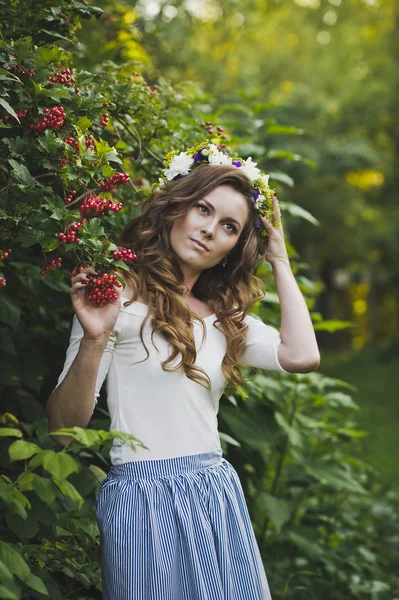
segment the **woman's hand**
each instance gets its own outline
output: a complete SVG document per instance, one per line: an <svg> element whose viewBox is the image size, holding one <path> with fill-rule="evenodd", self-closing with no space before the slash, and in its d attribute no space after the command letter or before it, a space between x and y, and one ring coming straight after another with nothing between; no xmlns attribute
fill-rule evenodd
<svg viewBox="0 0 399 600"><path fill-rule="evenodd" d="M89 283L90 279L98 275L92 266L87 266L79 274L71 278L71 282L72 286L70 290L71 298L74 310L81 325L85 333L85 337L94 340L109 336L113 329L120 311L120 292L121 288L114 286L118 298L101 307L95 307L92 303L85 295L85 286Z"/></svg>
<svg viewBox="0 0 399 600"><path fill-rule="evenodd" d="M272 221L269 221L261 212L260 218L265 228L269 235L266 238L264 242L264 249L262 255L265 260L273 265L276 262L285 262L289 264L289 259L284 239L284 234L282 225L280 208L275 193L272 197L274 214L272 216ZM274 226L271 222L279 222L279 226Z"/></svg>

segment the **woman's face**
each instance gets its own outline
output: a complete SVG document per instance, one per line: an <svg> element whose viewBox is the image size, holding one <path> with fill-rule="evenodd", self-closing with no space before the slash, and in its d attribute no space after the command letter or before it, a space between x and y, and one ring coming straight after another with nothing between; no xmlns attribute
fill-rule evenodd
<svg viewBox="0 0 399 600"><path fill-rule="evenodd" d="M199 275L202 270L213 267L227 255L235 246L245 225L248 214L248 208L247 201L243 194L228 185L220 185L195 203L186 214L176 219L171 230L171 244L174 251L180 260L183 271L186 275ZM206 246L208 250L200 248L193 240L197 240Z"/></svg>

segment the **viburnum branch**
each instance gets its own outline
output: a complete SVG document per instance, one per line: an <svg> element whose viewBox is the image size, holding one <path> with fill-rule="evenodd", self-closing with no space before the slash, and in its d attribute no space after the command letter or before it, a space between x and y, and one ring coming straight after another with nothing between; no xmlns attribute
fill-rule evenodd
<svg viewBox="0 0 399 600"><path fill-rule="evenodd" d="M118 119L120 123L131 137L138 143L139 147L139 153L137 157L135 157L135 162L137 163L141 162L142 158L142 145L141 138L139 134L132 124L131 126L134 130L134 134L130 129L129 126L120 118L118 118Z"/></svg>

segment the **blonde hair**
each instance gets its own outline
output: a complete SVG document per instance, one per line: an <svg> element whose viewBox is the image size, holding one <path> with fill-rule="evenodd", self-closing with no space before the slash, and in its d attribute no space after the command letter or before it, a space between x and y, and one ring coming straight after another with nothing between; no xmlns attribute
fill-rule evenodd
<svg viewBox="0 0 399 600"><path fill-rule="evenodd" d="M192 312L183 300L184 287L181 267L170 243L170 234L174 221L185 214L201 198L220 185L227 185L242 193L248 203L248 217L237 242L229 255L226 268L218 264L202 272L192 289L192 294L201 301L205 302L217 317L214 325L226 336L226 353L222 362L222 371L227 383L239 386L246 384L240 372L242 367L239 361L244 351L247 326L243 320L255 303L264 296L262 282L255 274L261 260L259 255L260 243L255 230L256 217L252 200L252 184L245 174L234 166L204 164L193 169L188 175L169 182L145 201L141 213L130 221L121 232L117 243L132 250L137 256L129 271L123 273L133 289L133 297L124 306L131 305L141 294L150 308L140 328L140 337L148 356L148 351L142 336L144 326L151 314L152 336L156 330L172 345L172 353L161 365L165 371L175 371L182 366L187 377L210 390L211 382L204 370L195 365L197 353L191 323ZM173 368L167 366L180 354L182 360ZM201 324L206 332L204 322L200 317Z"/></svg>

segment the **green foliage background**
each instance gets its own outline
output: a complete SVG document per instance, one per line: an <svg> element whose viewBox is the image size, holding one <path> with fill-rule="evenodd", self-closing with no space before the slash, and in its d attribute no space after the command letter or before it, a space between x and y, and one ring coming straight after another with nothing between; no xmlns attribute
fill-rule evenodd
<svg viewBox="0 0 399 600"><path fill-rule="evenodd" d="M1 117L28 109L28 119L1 121L0 188L0 249L11 248L13 253L0 265L8 286L0 289L0 431L1 443L0 510L2 514L0 552L0 598L101 598L95 498L109 465L108 451L114 435L141 444L134 436L108 431L110 422L104 393L87 430L66 430L76 441L62 450L49 436L44 406L63 364L72 315L68 291L70 272L88 249L99 262L111 249L116 232L139 211L147 187L157 179L165 153L203 140L202 120L225 127L226 142L242 156L253 155L276 187L283 213L292 268L309 307L322 349L328 344L359 350L369 343L397 337L396 305L389 300L397 289L397 266L393 259L397 240L394 210L397 107L395 101L397 43L393 29L397 16L393 3L365 4L359 2L301 3L204 2L194 10L186 2L158 2L159 10L148 13L145 2L102 1L96 8L84 2L42 0L38 9L30 0L1 2ZM318 372L294 375L246 370L246 389L222 397L218 423L224 453L239 471L274 599L393 599L399 597L398 561L399 549L398 494L362 456L367 433L360 428L354 385L323 373L323 360ZM61 245L56 234L77 220L76 204L64 205L64 198L73 189L78 199L118 170L130 173L131 185L119 187L114 197L123 203L123 210L89 222L82 233L82 244ZM67 116L63 127L36 137L26 131L25 123L38 122L46 108L63 105ZM266 280L268 292L255 311L266 322L278 326L278 301L268 263L257 273ZM62 85L47 85L54 68L71 63L79 92ZM340 266L348 281L345 293L333 283L332 273ZM40 275L47 259L62 256L62 268ZM35 74L32 78L9 71L23 60ZM80 142L79 157L64 140L70 135ZM93 152L84 146L89 131L96 140ZM105 109L111 117L106 129L99 124ZM384 44L391 52L375 53ZM64 154L70 162L60 167Z"/></svg>

